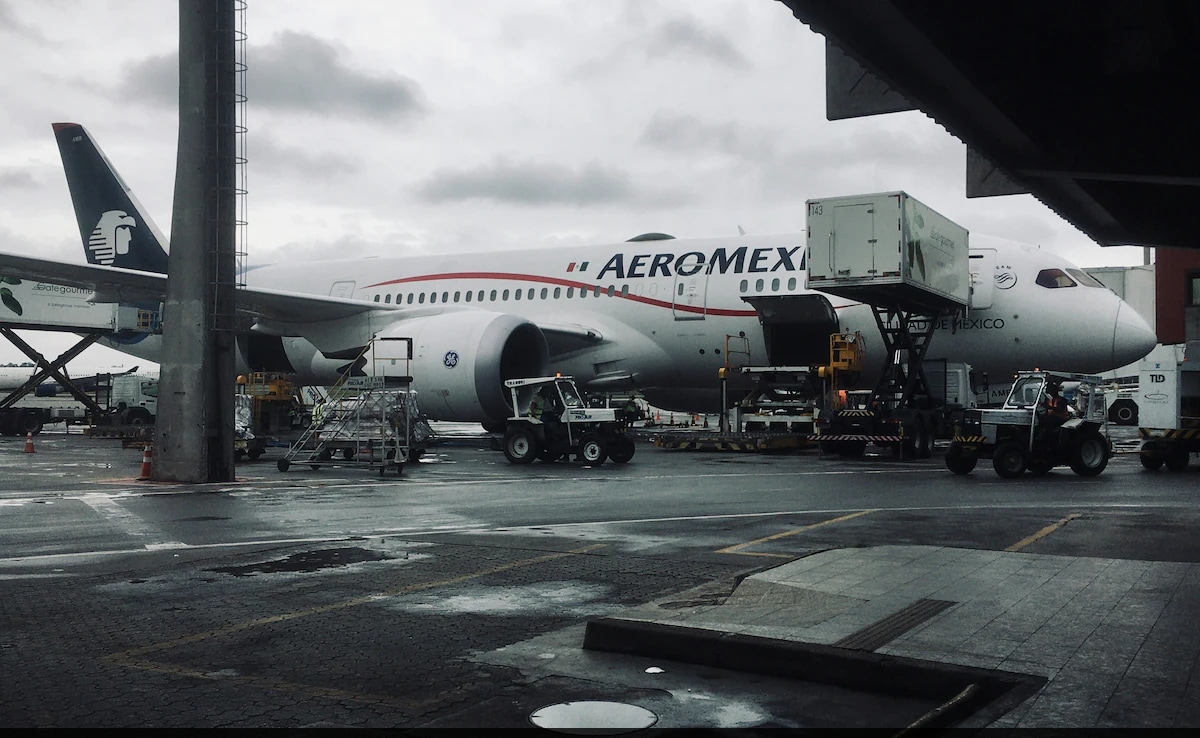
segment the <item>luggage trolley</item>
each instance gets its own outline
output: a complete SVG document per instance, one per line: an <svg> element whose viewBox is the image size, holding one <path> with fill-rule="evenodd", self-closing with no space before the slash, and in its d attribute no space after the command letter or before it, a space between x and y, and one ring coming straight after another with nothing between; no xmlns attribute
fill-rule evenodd
<svg viewBox="0 0 1200 738"><path fill-rule="evenodd" d="M283 473L293 464L309 464L314 470L324 466L378 466L381 477L390 467L402 474L403 467L414 455L414 431L423 422L416 404L416 393L410 389L412 378L408 373L412 355L412 338L403 337L374 337L359 356L372 352L372 375L353 377L344 374L331 389L326 400L313 408L311 424L276 466Z"/></svg>

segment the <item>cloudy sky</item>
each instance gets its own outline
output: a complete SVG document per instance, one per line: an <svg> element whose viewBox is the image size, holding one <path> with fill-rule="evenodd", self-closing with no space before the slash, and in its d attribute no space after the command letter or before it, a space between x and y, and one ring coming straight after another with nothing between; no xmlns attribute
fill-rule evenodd
<svg viewBox="0 0 1200 738"><path fill-rule="evenodd" d="M249 0L246 13L248 258L255 261L535 248L621 241L650 230L690 237L801 231L805 199L902 189L971 230L1044 246L1083 266L1140 264L1141 248L1102 248L1029 196L965 199L965 146L919 111L830 123L824 115L824 40L772 0L357 0ZM169 233L177 128L178 3L161 0L0 0L0 250L52 258L85 260L50 123L69 120L87 127L165 233ZM129 363L124 355L92 347L71 368ZM71 344L71 339L25 332L26 339L52 357ZM0 340L0 363L25 360L17 350Z"/></svg>

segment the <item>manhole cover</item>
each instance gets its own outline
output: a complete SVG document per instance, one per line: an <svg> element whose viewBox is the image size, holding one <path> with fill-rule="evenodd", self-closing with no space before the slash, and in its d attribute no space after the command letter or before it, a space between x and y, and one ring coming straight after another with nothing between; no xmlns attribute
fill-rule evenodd
<svg viewBox="0 0 1200 738"><path fill-rule="evenodd" d="M649 710L630 704L606 701L577 701L550 705L539 709L531 714L530 720L536 726L564 733L599 734L616 734L635 731L653 726L657 720L657 715Z"/></svg>

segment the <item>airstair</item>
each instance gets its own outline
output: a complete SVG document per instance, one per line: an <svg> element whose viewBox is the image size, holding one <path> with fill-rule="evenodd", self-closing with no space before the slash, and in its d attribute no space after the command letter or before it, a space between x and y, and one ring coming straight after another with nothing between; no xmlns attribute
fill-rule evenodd
<svg viewBox="0 0 1200 738"><path fill-rule="evenodd" d="M373 372L368 376L343 376L329 389L325 400L313 407L311 424L290 447L288 453L276 463L279 471L286 471L294 464L308 464L314 471L324 465L378 467L381 476L390 468L401 474L404 466L422 453L433 432L417 406L416 392L410 389L412 378L408 373L412 355L411 338L375 337L358 358L371 351ZM399 354L391 355L398 348Z"/></svg>

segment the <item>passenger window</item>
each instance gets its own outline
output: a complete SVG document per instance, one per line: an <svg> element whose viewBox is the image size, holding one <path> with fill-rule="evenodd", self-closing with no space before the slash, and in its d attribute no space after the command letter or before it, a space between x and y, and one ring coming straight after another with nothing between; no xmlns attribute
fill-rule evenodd
<svg viewBox="0 0 1200 738"><path fill-rule="evenodd" d="M483 302L484 300L484 294L485 294L483 290L479 290L477 294L477 301L479 302ZM494 295L493 298L494 300Z"/></svg>
<svg viewBox="0 0 1200 738"><path fill-rule="evenodd" d="M771 291L775 292L779 291L781 282L778 278L774 278L771 283Z"/></svg>
<svg viewBox="0 0 1200 738"><path fill-rule="evenodd" d="M422 305L425 301L425 293L420 293L418 297L418 302Z"/></svg>
<svg viewBox="0 0 1200 738"><path fill-rule="evenodd" d="M380 302L380 295L376 294L374 297L374 302L376 302L376 303Z"/></svg>
<svg viewBox="0 0 1200 738"><path fill-rule="evenodd" d="M542 288L540 294L540 298L544 300L545 299L547 298L548 294L548 289L546 288Z"/></svg>
<svg viewBox="0 0 1200 738"><path fill-rule="evenodd" d="M791 277L793 278L789 278L788 285L788 291L795 291L797 282L795 277Z"/></svg>
<svg viewBox="0 0 1200 738"><path fill-rule="evenodd" d="M502 299L505 300L509 300L510 290L506 289L502 291Z"/></svg>
<svg viewBox="0 0 1200 738"><path fill-rule="evenodd" d="M607 296L611 297L615 294L615 289L613 285L609 285L607 288Z"/></svg>
<svg viewBox="0 0 1200 738"><path fill-rule="evenodd" d="M407 302L408 304L412 304L414 299L414 295L410 293L410 294L407 295Z"/></svg>
<svg viewBox="0 0 1200 738"><path fill-rule="evenodd" d="M764 288L764 281L761 279L757 279L755 283L755 292L762 292Z"/></svg>
<svg viewBox="0 0 1200 738"><path fill-rule="evenodd" d="M402 302L403 296L403 295L398 293L395 300L396 304L400 304Z"/></svg>
<svg viewBox="0 0 1200 738"><path fill-rule="evenodd" d="M389 294L385 296L384 303L386 304L390 304L391 300L391 295Z"/></svg>
<svg viewBox="0 0 1200 738"><path fill-rule="evenodd" d="M456 303L460 301L461 293L457 290L454 294L454 302Z"/></svg>
<svg viewBox="0 0 1200 738"><path fill-rule="evenodd" d="M601 287L598 285L594 287L594 296L598 298L601 294Z"/></svg>
<svg viewBox="0 0 1200 738"><path fill-rule="evenodd" d="M441 298L443 303L445 303L449 301L449 295L448 291L444 291Z"/></svg>
<svg viewBox="0 0 1200 738"><path fill-rule="evenodd" d="M1062 269L1052 268L1040 271L1035 281L1038 285L1049 288L1056 288L1073 287L1077 286L1076 282Z"/></svg>
<svg viewBox="0 0 1200 738"><path fill-rule="evenodd" d="M739 284L739 292L743 293L747 292L749 284L747 279L742 279Z"/></svg>
<svg viewBox="0 0 1200 738"><path fill-rule="evenodd" d="M468 302L472 302L473 292L469 291L468 290L465 294L465 301Z"/></svg>
<svg viewBox="0 0 1200 738"><path fill-rule="evenodd" d="M566 297L571 299L574 295L574 287L568 287L566 293Z"/></svg>
<svg viewBox="0 0 1200 738"><path fill-rule="evenodd" d="M528 300L533 300L535 297L535 289L533 288L529 288L526 296Z"/></svg>
<svg viewBox="0 0 1200 738"><path fill-rule="evenodd" d="M519 289L514 291L514 299L518 301L522 299L522 290Z"/></svg>
<svg viewBox="0 0 1200 738"><path fill-rule="evenodd" d="M437 294L436 292L432 292L429 296L430 303L432 304L437 302Z"/></svg>
<svg viewBox="0 0 1200 738"><path fill-rule="evenodd" d="M561 295L561 288L559 287L555 287L553 295L554 299L559 299Z"/></svg>
<svg viewBox="0 0 1200 738"><path fill-rule="evenodd" d="M497 297L497 291L493 289L490 293L490 300L492 301L496 301Z"/></svg>

